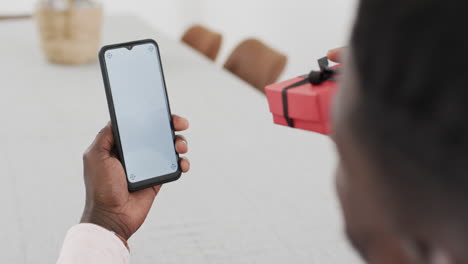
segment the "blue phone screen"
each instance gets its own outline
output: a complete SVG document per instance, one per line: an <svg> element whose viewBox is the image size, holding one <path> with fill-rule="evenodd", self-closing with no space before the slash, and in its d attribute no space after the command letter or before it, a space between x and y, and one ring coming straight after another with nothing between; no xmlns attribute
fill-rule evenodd
<svg viewBox="0 0 468 264"><path fill-rule="evenodd" d="M159 60L159 51L156 45L149 43L134 46L130 49L124 47L115 49L107 50L104 55L112 97L120 138L124 161L129 181L134 183L173 173L178 170L178 162L173 139L173 134L170 122L170 116L162 70Z"/></svg>

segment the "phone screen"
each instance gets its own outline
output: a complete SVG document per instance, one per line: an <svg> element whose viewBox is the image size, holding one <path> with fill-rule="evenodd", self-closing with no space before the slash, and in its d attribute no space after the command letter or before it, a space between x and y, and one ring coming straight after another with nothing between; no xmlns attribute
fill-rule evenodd
<svg viewBox="0 0 468 264"><path fill-rule="evenodd" d="M169 107L160 59L158 47L152 43L137 44L129 48L125 47L110 49L104 52L104 57L114 109L115 120L117 124L123 161L129 182L134 183L174 173L178 170L178 159L175 149Z"/></svg>

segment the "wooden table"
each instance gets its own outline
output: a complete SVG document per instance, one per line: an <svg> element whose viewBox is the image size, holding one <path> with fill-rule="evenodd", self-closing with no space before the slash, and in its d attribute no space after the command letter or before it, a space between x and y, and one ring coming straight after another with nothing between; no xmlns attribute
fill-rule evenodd
<svg viewBox="0 0 468 264"><path fill-rule="evenodd" d="M333 145L326 137L274 125L264 96L235 77L221 69L179 42L160 33L134 17L119 16L106 18L104 29L104 44L153 37L160 43L173 112L190 118L192 128L186 134L189 141L192 170L178 182L165 185L145 224L130 242L133 263L214 263L308 263L360 263L348 247L343 235L340 212L334 192L333 173L336 160ZM0 196L2 202L0 249L1 263L53 263L56 259L67 229L78 222L83 208L84 188L82 177L82 153L109 118L99 66L95 64L75 67L49 64L40 50L35 25L32 20L0 22L0 32L3 40L0 44L0 176L3 186Z"/></svg>

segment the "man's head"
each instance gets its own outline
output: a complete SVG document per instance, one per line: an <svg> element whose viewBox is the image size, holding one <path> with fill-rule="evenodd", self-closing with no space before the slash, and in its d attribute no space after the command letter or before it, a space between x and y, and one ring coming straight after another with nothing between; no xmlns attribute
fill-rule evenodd
<svg viewBox="0 0 468 264"><path fill-rule="evenodd" d="M348 235L361 253L370 263L468 263L468 250L463 249L468 242L468 66L464 66L468 58L468 37L465 27L468 16L468 2L461 0L438 1L434 0L362 0L345 65L345 71L334 109L334 135L340 156L340 166L338 170L337 185L345 216Z"/></svg>

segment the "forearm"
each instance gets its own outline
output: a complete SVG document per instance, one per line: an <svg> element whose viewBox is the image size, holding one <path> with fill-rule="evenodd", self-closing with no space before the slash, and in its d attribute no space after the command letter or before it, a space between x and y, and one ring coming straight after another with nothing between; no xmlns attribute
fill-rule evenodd
<svg viewBox="0 0 468 264"><path fill-rule="evenodd" d="M129 251L119 237L118 237L113 233L99 226L91 224L79 224L70 229L67 234L57 263L60 264L79 264L83 263L90 264L104 264L108 263L117 264L129 264Z"/></svg>

